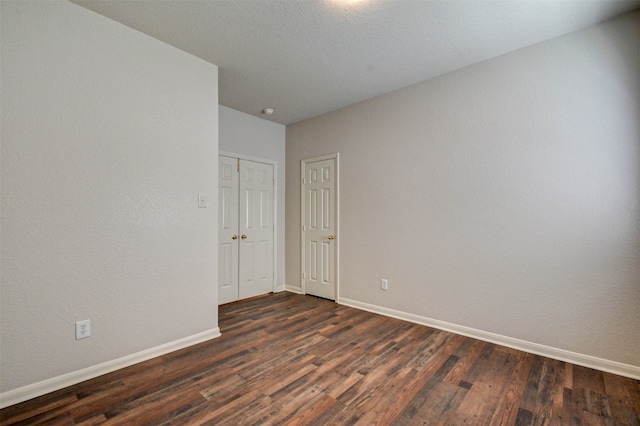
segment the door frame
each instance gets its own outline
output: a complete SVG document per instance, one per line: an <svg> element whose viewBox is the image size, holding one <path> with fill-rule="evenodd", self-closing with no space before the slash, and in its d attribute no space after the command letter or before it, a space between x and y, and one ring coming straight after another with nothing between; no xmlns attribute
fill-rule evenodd
<svg viewBox="0 0 640 426"><path fill-rule="evenodd" d="M277 188L278 176L278 172L277 161L226 151L219 150L218 156L222 156L236 158L244 160L273 165L273 225L273 285L272 292L276 294L278 286L277 283L278 274L277 267L279 255L277 248L278 246L278 204L277 206L278 198Z"/></svg>
<svg viewBox="0 0 640 426"><path fill-rule="evenodd" d="M306 269L306 250L305 237L306 232L304 228L306 213L306 201L305 186L306 164L319 161L335 159L335 230L336 234L335 245L335 301L339 301L339 295L340 283L339 279L340 275L339 271L340 259L340 242L341 238L339 223L340 214L339 203L340 198L339 183L339 152L333 153L307 158L301 160L301 175L300 179L301 187L301 214L300 218L301 240L301 257L300 288L302 294L306 294L304 273Z"/></svg>

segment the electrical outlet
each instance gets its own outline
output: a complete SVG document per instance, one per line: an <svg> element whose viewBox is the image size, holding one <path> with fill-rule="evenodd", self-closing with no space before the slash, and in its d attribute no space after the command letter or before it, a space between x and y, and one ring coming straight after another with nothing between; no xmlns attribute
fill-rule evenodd
<svg viewBox="0 0 640 426"><path fill-rule="evenodd" d="M76 340L77 340L90 337L91 333L90 322L90 320L82 320L84 321L79 321L75 323L76 325Z"/></svg>
<svg viewBox="0 0 640 426"><path fill-rule="evenodd" d="M382 280L381 278L381 289L386 291L387 289L388 291L388 280L383 278Z"/></svg>

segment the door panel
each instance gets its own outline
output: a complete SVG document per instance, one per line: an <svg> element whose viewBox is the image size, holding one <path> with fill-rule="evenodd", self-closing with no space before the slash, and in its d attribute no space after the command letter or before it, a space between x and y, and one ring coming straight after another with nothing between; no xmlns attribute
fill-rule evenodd
<svg viewBox="0 0 640 426"><path fill-rule="evenodd" d="M238 187L237 159L219 156L219 245L219 304L237 300L239 296L238 265Z"/></svg>
<svg viewBox="0 0 640 426"><path fill-rule="evenodd" d="M240 210L242 214L239 229L241 235L240 248L239 285L239 295L241 299L273 291L273 235L274 231L273 212L273 165L244 160L240 160Z"/></svg>
<svg viewBox="0 0 640 426"><path fill-rule="evenodd" d="M335 300L336 274L336 211L336 158L324 160L305 162L303 168L305 174L303 183L304 205L303 231L304 235L304 254L303 285L306 293Z"/></svg>

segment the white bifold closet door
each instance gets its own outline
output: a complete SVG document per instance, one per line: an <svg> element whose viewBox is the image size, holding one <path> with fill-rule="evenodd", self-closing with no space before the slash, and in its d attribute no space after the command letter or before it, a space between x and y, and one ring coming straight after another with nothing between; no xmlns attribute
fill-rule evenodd
<svg viewBox="0 0 640 426"><path fill-rule="evenodd" d="M273 291L274 275L273 265L274 247L274 165L224 156L219 156L219 304L226 303L266 293Z"/></svg>

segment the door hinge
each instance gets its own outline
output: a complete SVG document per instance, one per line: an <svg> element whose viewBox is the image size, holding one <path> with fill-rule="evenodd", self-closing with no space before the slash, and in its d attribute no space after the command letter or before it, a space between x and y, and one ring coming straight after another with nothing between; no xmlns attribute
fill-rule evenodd
<svg viewBox="0 0 640 426"><path fill-rule="evenodd" d="M306 278L306 274L304 273L302 273L302 278L305 279Z"/></svg>
<svg viewBox="0 0 640 426"><path fill-rule="evenodd" d="M240 170L240 160L238 157L237 162L237 172L241 171Z"/></svg>
<svg viewBox="0 0 640 426"><path fill-rule="evenodd" d="M305 178L302 178L302 184L305 184Z"/></svg>

